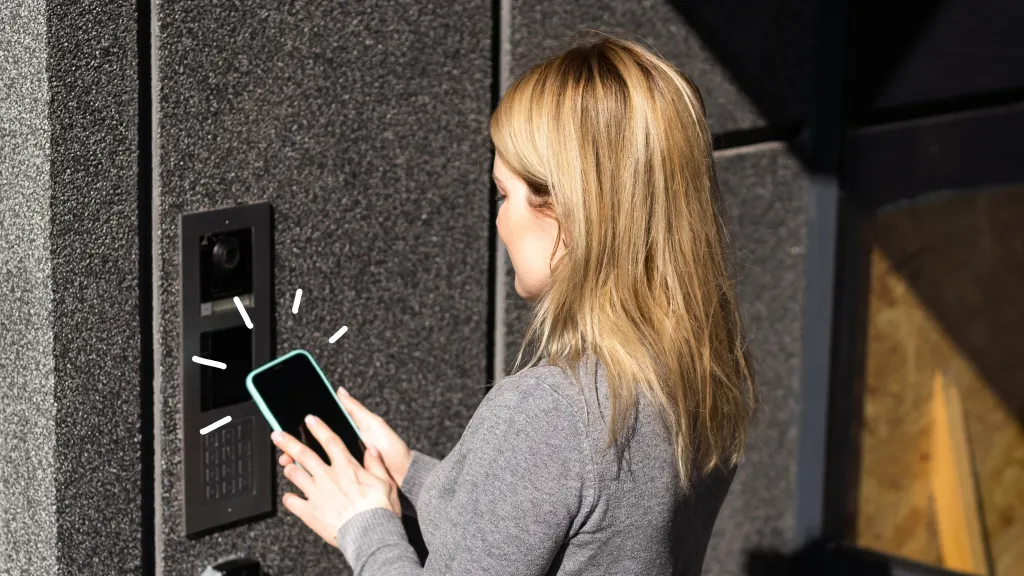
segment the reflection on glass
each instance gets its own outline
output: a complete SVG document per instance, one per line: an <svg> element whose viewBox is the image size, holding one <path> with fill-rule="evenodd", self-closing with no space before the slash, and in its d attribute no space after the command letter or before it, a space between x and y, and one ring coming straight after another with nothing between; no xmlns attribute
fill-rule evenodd
<svg viewBox="0 0 1024 576"><path fill-rule="evenodd" d="M1020 574L1024 563L1024 344L1024 188L1006 189L939 194L879 213L867 226L871 252L866 314L864 388L856 535L857 545L969 573Z"/></svg>

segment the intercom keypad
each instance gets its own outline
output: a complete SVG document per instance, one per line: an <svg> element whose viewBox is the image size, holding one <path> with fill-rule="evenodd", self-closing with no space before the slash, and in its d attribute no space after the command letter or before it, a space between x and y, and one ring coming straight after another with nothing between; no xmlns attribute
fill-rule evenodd
<svg viewBox="0 0 1024 576"><path fill-rule="evenodd" d="M253 419L250 417L238 422L232 422L208 433L204 437L204 487L207 500L223 500L252 493L252 461Z"/></svg>

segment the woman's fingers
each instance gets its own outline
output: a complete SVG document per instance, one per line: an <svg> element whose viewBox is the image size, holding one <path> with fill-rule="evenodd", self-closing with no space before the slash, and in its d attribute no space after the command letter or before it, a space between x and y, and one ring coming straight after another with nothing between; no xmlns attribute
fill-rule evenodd
<svg viewBox="0 0 1024 576"><path fill-rule="evenodd" d="M315 487L313 480L307 472L297 465L293 464L287 465L284 469L284 476L301 491L306 498L310 498L313 494Z"/></svg>
<svg viewBox="0 0 1024 576"><path fill-rule="evenodd" d="M402 508L398 496L397 484L387 468L379 451L376 447L371 445L367 447L365 458L365 468L369 476L375 478L385 490L387 495L391 510L401 518Z"/></svg>
<svg viewBox="0 0 1024 576"><path fill-rule="evenodd" d="M293 463L292 458L283 452L279 458L279 466L285 467Z"/></svg>
<svg viewBox="0 0 1024 576"><path fill-rule="evenodd" d="M327 466L314 451L287 433L279 431L275 431L271 436L274 444L286 454L291 457L294 462L301 465L310 475L314 476L325 473Z"/></svg>
<svg viewBox="0 0 1024 576"><path fill-rule="evenodd" d="M308 416L306 420L310 431L321 445L331 460L331 465L341 468L353 469L359 467L359 463L355 459L348 450L341 439L321 420L314 416Z"/></svg>
<svg viewBox="0 0 1024 576"><path fill-rule="evenodd" d="M364 469L372 474L382 480L391 481L391 476L382 459L379 451L373 446L368 446L364 456Z"/></svg>
<svg viewBox="0 0 1024 576"><path fill-rule="evenodd" d="M350 395L343 387L339 387L337 393L338 397L358 428L365 428L371 424L370 419L377 416L369 410L360 402Z"/></svg>
<svg viewBox="0 0 1024 576"><path fill-rule="evenodd" d="M308 526L313 528L313 524L315 511L309 501L300 497L293 493L287 493L282 497L282 502L286 508L296 516Z"/></svg>

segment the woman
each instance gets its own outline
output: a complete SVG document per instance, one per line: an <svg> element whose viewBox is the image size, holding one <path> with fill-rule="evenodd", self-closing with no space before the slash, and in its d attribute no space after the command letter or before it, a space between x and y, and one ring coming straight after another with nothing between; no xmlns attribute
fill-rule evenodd
<svg viewBox="0 0 1024 576"><path fill-rule="evenodd" d="M700 573L710 533L740 457L753 408L754 381L725 260L725 235L719 213L710 139L698 91L680 72L636 43L600 35L536 66L510 88L491 118L490 131L495 150L493 176L502 197L496 225L515 269L515 291L536 305L524 348L537 350L528 368L498 382L483 400L454 450L442 462L409 448L386 423L340 389L339 396L370 444L362 467L324 424L312 420L310 427L331 457L328 465L291 436L274 434L286 475L306 497L287 494L282 503L327 541L340 547L357 575L479 574L646 575ZM430 553L421 567L400 523L399 489L411 503Z"/></svg>

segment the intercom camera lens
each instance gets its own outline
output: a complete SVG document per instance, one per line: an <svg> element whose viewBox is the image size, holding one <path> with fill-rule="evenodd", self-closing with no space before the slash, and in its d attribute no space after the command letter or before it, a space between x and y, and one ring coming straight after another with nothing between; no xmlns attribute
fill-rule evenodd
<svg viewBox="0 0 1024 576"><path fill-rule="evenodd" d="M215 245L212 254L214 263L220 268L229 270L235 268L239 262L241 257L238 240L230 236L226 236L219 239Z"/></svg>

